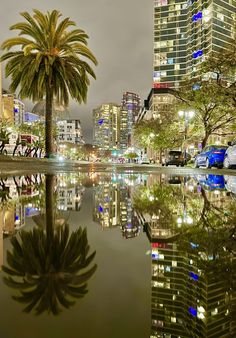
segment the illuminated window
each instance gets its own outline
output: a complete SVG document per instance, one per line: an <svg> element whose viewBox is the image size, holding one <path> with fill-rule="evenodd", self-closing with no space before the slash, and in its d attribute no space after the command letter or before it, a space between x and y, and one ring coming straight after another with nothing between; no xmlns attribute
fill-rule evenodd
<svg viewBox="0 0 236 338"><path fill-rule="evenodd" d="M220 21L224 21L224 15L221 13L217 13L217 17Z"/></svg>

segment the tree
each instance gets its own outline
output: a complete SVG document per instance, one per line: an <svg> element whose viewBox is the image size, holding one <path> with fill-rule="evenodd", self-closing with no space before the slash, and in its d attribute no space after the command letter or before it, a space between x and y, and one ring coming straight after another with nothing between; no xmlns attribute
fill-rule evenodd
<svg viewBox="0 0 236 338"><path fill-rule="evenodd" d="M125 157L128 159L133 160L137 158L138 158L138 154L134 152L130 152L130 153L125 154Z"/></svg>
<svg viewBox="0 0 236 338"><path fill-rule="evenodd" d="M148 218L157 220L158 226L162 228L176 229L177 227L176 218L177 220L177 211L181 212L183 208L183 203L182 192L179 186L175 186L158 184L154 184L150 187L142 186L138 187L133 196L133 205L135 210Z"/></svg>
<svg viewBox="0 0 236 338"><path fill-rule="evenodd" d="M179 101L178 109L186 109L190 108L196 112L192 120L194 127L192 131L194 135L202 137L202 148L206 145L208 140L211 135L226 136L232 135L236 119L236 83L235 79L236 61L236 52L235 43L232 43L232 47L226 50L222 49L221 53L211 55L201 66L201 74L199 78L191 81L186 81L180 89L172 91L174 95Z"/></svg>
<svg viewBox="0 0 236 338"><path fill-rule="evenodd" d="M24 230L19 233L19 239L15 236L11 237L12 251L8 250L7 255L8 266L2 266L5 273L4 282L10 287L17 290L19 294L12 298L26 305L24 312L30 312L34 309L37 316L46 311L55 315L61 313L61 305L65 308L69 308L75 303L74 299L78 299L84 297L88 291L87 286L87 282L94 273L97 267L95 263L91 268L90 264L94 259L96 252L89 254L89 248L86 230L80 227L69 235L69 225L65 224L60 227L55 227L55 212L54 203L55 177L52 175L46 175L46 192L45 203L46 207L45 218L45 227L26 231Z"/></svg>
<svg viewBox="0 0 236 338"><path fill-rule="evenodd" d="M183 141L184 137L183 133L179 133L179 122L176 117L176 116L170 113L169 116L163 114L161 120L157 119L143 120L136 124L134 128L134 137L141 146L145 148L149 147L153 149L162 151L166 149L169 149L182 146Z"/></svg>
<svg viewBox="0 0 236 338"><path fill-rule="evenodd" d="M85 144L82 146L82 150L84 154L85 158L89 159L92 154L96 156L98 155L98 150L99 152L98 146L90 144Z"/></svg>
<svg viewBox="0 0 236 338"><path fill-rule="evenodd" d="M27 21L18 23L10 27L11 30L18 30L20 31L17 37L8 39L2 43L2 48L7 51L0 59L2 61L8 60L6 67L6 77L11 76L10 91L15 92L20 86L19 95L22 98L28 98L37 101L42 100L46 96L45 129L45 150L47 158L53 152L53 121L52 110L53 98L58 103L67 106L69 101L69 95L80 103L86 101L88 87L90 83L89 76L96 78L92 69L88 63L82 59L84 58L96 65L98 62L87 46L88 35L82 29L74 29L69 31L70 27L76 24L68 18L59 21L61 14L58 10L54 10L45 14L40 11L35 9L32 17L27 11L20 14ZM9 51L12 47L14 51ZM16 50L18 46L20 49Z"/></svg>
<svg viewBox="0 0 236 338"><path fill-rule="evenodd" d="M236 114L235 107L233 107L231 98L227 94L225 89L221 87L213 80L203 81L202 80L197 83L199 87L196 91L193 87L193 83L189 83L188 85L177 91L174 91L174 95L182 102L178 108L187 109L191 108L196 112L192 120L194 127L192 132L198 134L200 129L202 147L205 147L210 136L214 135L225 136L232 134L232 127L236 120Z"/></svg>

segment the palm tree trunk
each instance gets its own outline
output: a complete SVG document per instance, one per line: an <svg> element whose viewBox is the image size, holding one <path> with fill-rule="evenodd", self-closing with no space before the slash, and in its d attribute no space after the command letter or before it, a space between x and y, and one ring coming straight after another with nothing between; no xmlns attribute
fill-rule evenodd
<svg viewBox="0 0 236 338"><path fill-rule="evenodd" d="M54 204L54 182L55 176L53 175L46 175L45 178L45 186L46 190L45 197L45 215L46 231L48 242L49 246L50 245L53 234L54 214L55 205Z"/></svg>
<svg viewBox="0 0 236 338"><path fill-rule="evenodd" d="M49 158L52 153L53 155L53 120L52 111L53 99L53 95L52 86L49 84L47 84L46 95L46 102L45 121L45 157Z"/></svg>

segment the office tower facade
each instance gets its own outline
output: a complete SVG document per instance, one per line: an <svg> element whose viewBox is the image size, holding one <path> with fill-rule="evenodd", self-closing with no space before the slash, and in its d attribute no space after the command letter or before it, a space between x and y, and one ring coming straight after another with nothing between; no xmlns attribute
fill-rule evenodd
<svg viewBox="0 0 236 338"><path fill-rule="evenodd" d="M121 108L122 106L122 109L127 111L128 125L127 124L128 130L128 144L130 147L131 143L131 140L132 128L139 113L141 106L140 101L140 97L138 94L130 92L123 93Z"/></svg>
<svg viewBox="0 0 236 338"><path fill-rule="evenodd" d="M113 103L105 103L93 110L93 143L102 149L119 150L126 150L128 143L128 131L127 127L128 119L126 110L122 109L120 105Z"/></svg>

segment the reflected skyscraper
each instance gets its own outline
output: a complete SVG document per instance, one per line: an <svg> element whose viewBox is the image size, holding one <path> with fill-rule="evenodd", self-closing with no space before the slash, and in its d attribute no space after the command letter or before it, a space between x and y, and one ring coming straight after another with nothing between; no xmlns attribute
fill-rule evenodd
<svg viewBox="0 0 236 338"><path fill-rule="evenodd" d="M152 238L152 329L151 337L163 338L168 337L174 338L181 337L200 337L204 338L217 337L234 337L236 333L235 320L233 317L233 313L235 305L236 290L232 288L236 272L235 259L230 258L230 254L227 255L223 252L214 253L210 248L203 248L200 244L192 242L183 242L181 237L165 240L162 238ZM210 235L207 241L211 242Z"/></svg>
<svg viewBox="0 0 236 338"><path fill-rule="evenodd" d="M94 192L94 205L93 220L101 224L102 228L111 228L119 226L121 230L123 237L127 239L135 237L139 234L140 230L139 222L137 218L134 213L131 200L131 188L124 179L125 178L118 175L114 175L108 180L100 181L99 185Z"/></svg>
<svg viewBox="0 0 236 338"><path fill-rule="evenodd" d="M236 265L235 248L233 243L235 207L231 199L226 197L224 191L216 193L222 194L221 205L218 205L219 198L210 198L211 193L215 195L214 189L210 194L204 194L203 188L194 190L194 182L190 180L189 184L182 186L178 199L183 201L183 210L176 213L177 208L168 209L174 216L162 218L158 214L158 209L164 214L166 207L171 201L173 189L149 189L148 197L150 214L154 209L156 214L155 221L152 216L145 224L145 229L151 244L152 266L152 279L151 283L152 293L152 304L151 315L152 319L151 338L188 338L192 337L203 338L236 337L236 322L235 318L236 302L236 289L235 285ZM203 197L203 203L198 204L199 197ZM189 188L195 192L188 195ZM166 197L161 202L161 194ZM200 210L195 211L197 205ZM149 206L146 206L146 214ZM157 195L152 193L157 191ZM190 214L192 218L190 223Z"/></svg>

